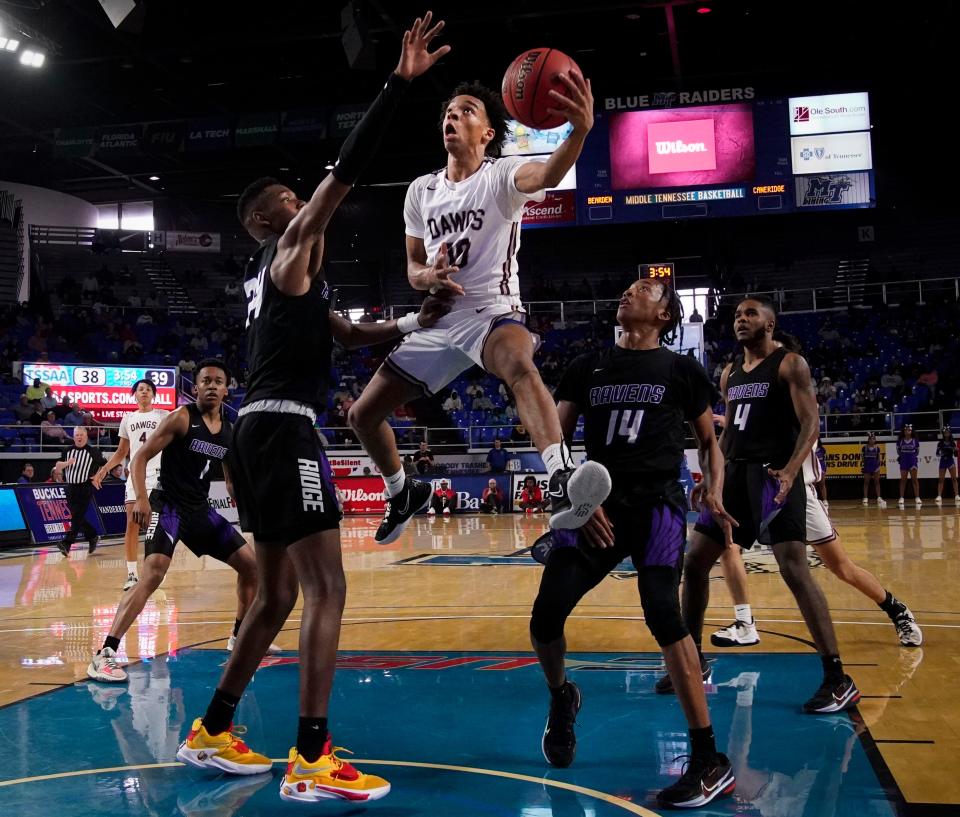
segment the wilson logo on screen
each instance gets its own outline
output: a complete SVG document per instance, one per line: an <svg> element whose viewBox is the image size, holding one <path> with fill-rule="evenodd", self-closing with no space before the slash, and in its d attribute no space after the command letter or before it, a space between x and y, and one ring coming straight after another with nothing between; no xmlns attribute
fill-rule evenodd
<svg viewBox="0 0 960 817"><path fill-rule="evenodd" d="M664 173L690 171L715 170L717 165L716 147L713 118L678 122L650 123L647 128L649 167L650 173Z"/></svg>

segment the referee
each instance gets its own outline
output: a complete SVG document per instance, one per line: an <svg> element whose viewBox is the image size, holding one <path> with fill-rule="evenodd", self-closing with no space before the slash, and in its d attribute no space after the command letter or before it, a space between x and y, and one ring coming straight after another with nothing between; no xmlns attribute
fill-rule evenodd
<svg viewBox="0 0 960 817"><path fill-rule="evenodd" d="M56 463L55 470L63 475L66 486L66 497L72 521L69 532L57 546L64 555L68 555L79 531L83 531L89 543L89 554L93 555L99 541L95 528L87 521L86 514L93 491L91 478L105 462L99 450L88 446L88 435L85 427L75 427L73 438L73 446L64 449L62 459Z"/></svg>

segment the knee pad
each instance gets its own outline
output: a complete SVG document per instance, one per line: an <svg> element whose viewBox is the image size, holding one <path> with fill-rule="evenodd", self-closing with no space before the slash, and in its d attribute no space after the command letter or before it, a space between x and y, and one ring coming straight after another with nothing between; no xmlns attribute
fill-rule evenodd
<svg viewBox="0 0 960 817"><path fill-rule="evenodd" d="M647 625L660 647L665 647L684 639L689 633L681 614L679 596L679 571L671 567L656 566L640 568L638 579L641 603Z"/></svg>
<svg viewBox="0 0 960 817"><path fill-rule="evenodd" d="M533 606L530 623L530 631L533 638L539 643L546 644L557 640L563 636L565 623L576 604L576 600L571 602L556 592L542 586Z"/></svg>

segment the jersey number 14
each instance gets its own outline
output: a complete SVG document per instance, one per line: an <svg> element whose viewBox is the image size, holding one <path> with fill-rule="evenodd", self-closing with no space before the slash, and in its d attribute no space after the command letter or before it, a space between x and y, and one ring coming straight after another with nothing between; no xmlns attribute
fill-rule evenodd
<svg viewBox="0 0 960 817"><path fill-rule="evenodd" d="M637 441L638 436L645 410L613 410L610 416L606 440L607 446L612 443L615 436L624 437L629 445Z"/></svg>

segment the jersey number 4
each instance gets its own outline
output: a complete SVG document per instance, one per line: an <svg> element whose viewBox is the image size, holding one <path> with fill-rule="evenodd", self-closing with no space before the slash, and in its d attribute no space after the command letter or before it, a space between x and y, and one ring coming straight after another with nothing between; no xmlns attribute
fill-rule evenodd
<svg viewBox="0 0 960 817"><path fill-rule="evenodd" d="M744 431L747 423L751 404L747 403L739 403L736 408L735 415L733 423L740 431Z"/></svg>
<svg viewBox="0 0 960 817"><path fill-rule="evenodd" d="M610 416L606 440L607 446L612 443L615 436L625 437L628 444L636 443L645 410L613 410Z"/></svg>
<svg viewBox="0 0 960 817"><path fill-rule="evenodd" d="M248 312L246 324L248 329L252 321L258 319L262 305L264 281L267 269L265 265L260 271L257 278L248 280L244 282L244 290L247 301Z"/></svg>

